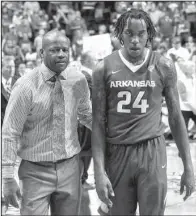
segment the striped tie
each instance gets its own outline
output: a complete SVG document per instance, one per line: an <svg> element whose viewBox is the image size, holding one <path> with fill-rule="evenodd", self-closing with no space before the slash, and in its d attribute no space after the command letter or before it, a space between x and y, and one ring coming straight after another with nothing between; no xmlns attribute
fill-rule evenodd
<svg viewBox="0 0 196 216"><path fill-rule="evenodd" d="M56 157L57 155L58 159L64 152L61 151L65 150L65 109L64 96L60 80L58 76L55 76L51 78L55 81L52 82L55 82L53 93L53 133L52 137L53 141L53 151Z"/></svg>

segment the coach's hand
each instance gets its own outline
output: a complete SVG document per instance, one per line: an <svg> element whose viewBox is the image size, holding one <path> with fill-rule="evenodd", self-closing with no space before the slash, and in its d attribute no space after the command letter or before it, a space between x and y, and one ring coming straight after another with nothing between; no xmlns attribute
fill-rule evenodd
<svg viewBox="0 0 196 216"><path fill-rule="evenodd" d="M111 208L113 204L110 198L112 196L114 196L114 192L110 181L106 174L98 174L100 175L95 175L96 190L98 195L99 199L109 207L107 208Z"/></svg>
<svg viewBox="0 0 196 216"><path fill-rule="evenodd" d="M21 199L21 196L20 189L15 179L13 178L7 178L3 179L3 191L4 197L7 203L15 207L15 208L19 208L19 199Z"/></svg>
<svg viewBox="0 0 196 216"><path fill-rule="evenodd" d="M180 193L181 195L184 191L184 187L186 187L186 194L184 198L184 201L194 192L195 188L195 182L193 169L188 170L184 171L184 172L181 177L181 182Z"/></svg>

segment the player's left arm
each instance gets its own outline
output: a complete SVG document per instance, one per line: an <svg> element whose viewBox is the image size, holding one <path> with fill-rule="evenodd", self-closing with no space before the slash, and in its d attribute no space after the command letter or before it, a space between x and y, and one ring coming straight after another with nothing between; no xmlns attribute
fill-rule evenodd
<svg viewBox="0 0 196 216"><path fill-rule="evenodd" d="M179 101L179 97L177 87L177 74L173 63L170 59L163 58L160 64L162 72L163 73L165 78L164 82L165 84L164 93L166 102L168 109L168 118L171 131L177 146L181 156L184 167L184 172L181 179L181 184L180 193L182 194L184 190L184 187L186 187L186 194L184 198L185 201L190 195L191 195L195 188L194 175L189 143L187 131L185 124L180 107Z"/></svg>

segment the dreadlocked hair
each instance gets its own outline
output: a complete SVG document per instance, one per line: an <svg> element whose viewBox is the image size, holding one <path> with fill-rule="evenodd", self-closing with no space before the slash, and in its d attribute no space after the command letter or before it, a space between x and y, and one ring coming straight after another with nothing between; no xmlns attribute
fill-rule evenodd
<svg viewBox="0 0 196 216"><path fill-rule="evenodd" d="M148 37L148 41L151 43L156 34L156 31L151 19L149 15L144 11L140 9L132 9L128 11L127 11L120 16L115 24L115 28L114 31L115 37L117 37L122 45L123 45L122 35L123 31L128 19L130 18L139 19L143 19L145 21L147 28Z"/></svg>

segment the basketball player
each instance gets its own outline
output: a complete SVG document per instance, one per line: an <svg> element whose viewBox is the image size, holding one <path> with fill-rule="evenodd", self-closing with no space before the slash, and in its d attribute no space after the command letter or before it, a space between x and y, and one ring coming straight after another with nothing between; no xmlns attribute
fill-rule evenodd
<svg viewBox="0 0 196 216"><path fill-rule="evenodd" d="M114 52L99 63L93 74L93 88L92 92L93 114L92 145L95 173L96 189L99 197L110 209L110 215L134 215L136 211L137 203L139 203L139 211L141 215L163 215L165 209L167 186L167 182L166 169L167 165L165 141L163 135L163 126L161 122L161 113L162 97L165 97L168 108L170 126L178 148L182 156L182 160L184 167L184 171L182 175L180 193L182 194L185 186L186 190L185 200L192 194L195 186L193 168L186 129L179 105L178 94L176 86L176 72L172 63L170 60L151 50L148 45L151 43L155 35L155 29L149 16L146 12L137 9L133 9L121 15L117 21L115 28L116 37L121 41L122 48Z"/></svg>

